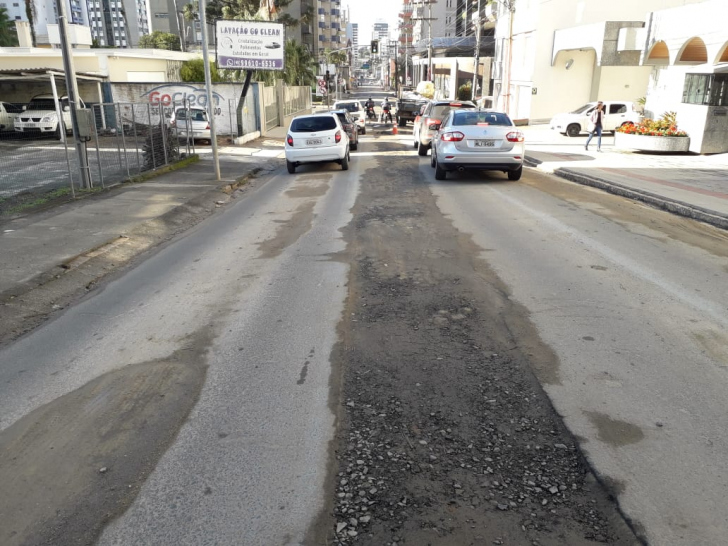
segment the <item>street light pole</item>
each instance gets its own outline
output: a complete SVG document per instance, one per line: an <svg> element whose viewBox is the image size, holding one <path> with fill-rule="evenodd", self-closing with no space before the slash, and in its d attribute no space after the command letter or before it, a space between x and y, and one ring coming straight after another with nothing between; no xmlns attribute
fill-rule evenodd
<svg viewBox="0 0 728 546"><path fill-rule="evenodd" d="M482 23L481 18L481 0L477 0L477 12L474 18L475 26L476 24L476 42L474 60L474 70L472 86L472 99L475 101L478 81L479 63L481 32Z"/></svg>
<svg viewBox="0 0 728 546"><path fill-rule="evenodd" d="M68 99L69 103L72 127L79 164L82 188L91 189L91 180L85 143L81 140L80 135L77 110L79 102L79 93L71 48L68 39L68 27L65 0L57 2L59 10L59 30ZM62 117L58 119L59 131L65 131Z"/></svg>
<svg viewBox="0 0 728 546"><path fill-rule="evenodd" d="M221 176L218 151L217 142L214 106L212 100L213 96L212 89L211 73L209 59L209 53L206 18L206 5L205 0L199 0L199 7L201 27L203 54L203 61L206 86L207 106L209 118L211 139L211 143L216 180L221 180Z"/></svg>

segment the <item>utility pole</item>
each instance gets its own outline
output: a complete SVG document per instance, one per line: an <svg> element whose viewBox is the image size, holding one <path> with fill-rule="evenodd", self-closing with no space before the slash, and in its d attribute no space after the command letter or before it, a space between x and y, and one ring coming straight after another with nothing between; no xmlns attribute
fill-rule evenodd
<svg viewBox="0 0 728 546"><path fill-rule="evenodd" d="M212 100L212 85L209 58L206 16L206 5L205 0L199 0L199 7L201 27L203 54L203 60L206 86L207 106L208 111L211 135L211 143L216 180L221 181L221 176L217 142L214 106Z"/></svg>
<svg viewBox="0 0 728 546"><path fill-rule="evenodd" d="M428 25L428 69L427 80L434 82L433 71L433 63L432 59L433 55L432 46L432 34L431 21L433 21L431 4L437 3L434 0L424 0L420 3L428 8L428 17L411 18L411 21L427 21Z"/></svg>
<svg viewBox="0 0 728 546"><path fill-rule="evenodd" d="M474 20L476 36L476 42L474 60L474 70L472 88L472 99L475 101L478 81L479 63L481 32L482 25L481 14L481 0L477 0L477 12L473 18Z"/></svg>
<svg viewBox="0 0 728 546"><path fill-rule="evenodd" d="M82 189L92 189L91 180L86 147L80 136L78 117L79 94L73 59L71 48L68 39L67 14L65 0L61 0L57 2L59 10L59 31L67 91L73 132L79 165ZM62 117L58 119L59 131L65 131Z"/></svg>
<svg viewBox="0 0 728 546"><path fill-rule="evenodd" d="M432 2L427 2L428 12L428 16L427 20L428 24L428 80L434 83L433 68L432 56L433 52L432 41L432 10L431 6Z"/></svg>
<svg viewBox="0 0 728 546"><path fill-rule="evenodd" d="M509 13L509 23L508 46L507 62L503 87L505 87L504 99L505 97L504 108L505 112L509 115L511 115L510 108L510 97L511 93L510 89L511 85L512 57L513 33L513 26L516 0L502 0Z"/></svg>

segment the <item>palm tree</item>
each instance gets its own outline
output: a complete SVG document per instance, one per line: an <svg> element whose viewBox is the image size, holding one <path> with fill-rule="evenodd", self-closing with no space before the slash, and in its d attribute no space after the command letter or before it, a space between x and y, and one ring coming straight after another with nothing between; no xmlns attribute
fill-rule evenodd
<svg viewBox="0 0 728 546"><path fill-rule="evenodd" d="M287 40L285 46L285 67L283 76L285 81L288 85L312 85L315 81L315 60L309 50L294 40Z"/></svg>
<svg viewBox="0 0 728 546"><path fill-rule="evenodd" d="M0 47L12 47L18 45L17 36L14 26L14 22L9 19L6 8L0 6Z"/></svg>

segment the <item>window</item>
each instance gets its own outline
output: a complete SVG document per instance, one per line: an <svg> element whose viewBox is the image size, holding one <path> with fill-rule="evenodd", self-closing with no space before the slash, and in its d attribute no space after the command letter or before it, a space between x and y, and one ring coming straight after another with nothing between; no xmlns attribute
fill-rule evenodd
<svg viewBox="0 0 728 546"><path fill-rule="evenodd" d="M728 106L728 74L686 74L683 95L683 103L713 106Z"/></svg>
<svg viewBox="0 0 728 546"><path fill-rule="evenodd" d="M511 126L513 125L509 117L505 113L489 112L484 112L474 111L472 112L455 112L453 115L452 126L459 126L488 125L497 126Z"/></svg>
<svg viewBox="0 0 728 546"><path fill-rule="evenodd" d="M332 116L328 116L308 117L304 117L296 119L292 122L290 129L291 132L317 132L336 129L337 125L335 120Z"/></svg>
<svg viewBox="0 0 728 546"><path fill-rule="evenodd" d="M15 2L17 3L13 3L13 7L19 7L19 3Z"/></svg>
<svg viewBox="0 0 728 546"><path fill-rule="evenodd" d="M626 113L627 109L626 105L622 104L610 104L609 109L609 114L617 114Z"/></svg>

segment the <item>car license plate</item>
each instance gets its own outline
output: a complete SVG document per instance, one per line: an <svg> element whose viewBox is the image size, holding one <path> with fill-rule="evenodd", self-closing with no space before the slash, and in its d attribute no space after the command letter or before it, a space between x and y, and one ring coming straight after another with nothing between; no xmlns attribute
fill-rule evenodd
<svg viewBox="0 0 728 546"><path fill-rule="evenodd" d="M320 139L308 139L310 140L306 140L306 144L309 145L317 145L322 143L322 140Z"/></svg>
<svg viewBox="0 0 728 546"><path fill-rule="evenodd" d="M494 147L495 145L495 140L493 139L484 139L482 140L475 140L475 147Z"/></svg>

